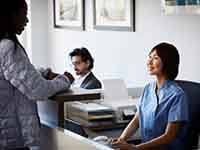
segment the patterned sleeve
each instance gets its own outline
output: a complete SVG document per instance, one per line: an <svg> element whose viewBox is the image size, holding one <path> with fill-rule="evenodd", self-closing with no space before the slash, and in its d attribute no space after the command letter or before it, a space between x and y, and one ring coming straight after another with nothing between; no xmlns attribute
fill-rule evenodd
<svg viewBox="0 0 200 150"><path fill-rule="evenodd" d="M37 69L42 76L43 78L47 79L48 77L48 73L49 71L47 67L46 69L41 67L39 68L37 68Z"/></svg>
<svg viewBox="0 0 200 150"><path fill-rule="evenodd" d="M57 92L67 89L70 87L70 83L68 79L65 77L61 75L57 76L54 80L48 80L44 79L41 75L34 67L30 62L29 60L23 51L23 49L19 47L15 49L15 45L13 41L5 39L7 40L1 40L0 50L1 48L0 55L0 64L4 75L6 80L7 80L22 93L28 97L29 99L36 100L44 100L51 96Z"/></svg>

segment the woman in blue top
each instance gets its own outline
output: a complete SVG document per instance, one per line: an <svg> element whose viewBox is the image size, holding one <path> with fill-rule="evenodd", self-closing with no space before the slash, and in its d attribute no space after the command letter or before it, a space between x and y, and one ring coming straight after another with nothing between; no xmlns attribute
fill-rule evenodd
<svg viewBox="0 0 200 150"><path fill-rule="evenodd" d="M157 81L150 83L145 86L143 94L141 97L137 113L133 119L126 128L123 132L120 137L112 142L113 146L121 149L119 150L128 150L135 149L142 150L151 149L156 150L154 149L180 150L184 150L184 139L186 135L187 124L188 118L188 106L186 96L183 90L178 86L174 80L178 74L179 58L179 54L177 50L173 45L166 43L160 43L151 50L148 57L147 62L147 67L150 75L154 75ZM139 127L142 143L138 145L134 145L126 143L126 141Z"/></svg>

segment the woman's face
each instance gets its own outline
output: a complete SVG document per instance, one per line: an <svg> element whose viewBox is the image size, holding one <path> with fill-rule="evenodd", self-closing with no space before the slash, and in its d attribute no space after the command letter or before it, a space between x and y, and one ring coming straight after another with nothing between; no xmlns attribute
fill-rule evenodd
<svg viewBox="0 0 200 150"><path fill-rule="evenodd" d="M153 75L158 76L163 75L163 70L162 72L163 68L163 64L161 59L158 55L156 51L157 50L153 50L149 55L147 61L147 68L150 75Z"/></svg>
<svg viewBox="0 0 200 150"><path fill-rule="evenodd" d="M14 32L19 35L20 35L24 29L24 28L27 24L28 23L27 12L27 7L25 4L24 7L19 10L18 12L13 14L12 17L13 17L12 22L13 20L12 24L13 22Z"/></svg>

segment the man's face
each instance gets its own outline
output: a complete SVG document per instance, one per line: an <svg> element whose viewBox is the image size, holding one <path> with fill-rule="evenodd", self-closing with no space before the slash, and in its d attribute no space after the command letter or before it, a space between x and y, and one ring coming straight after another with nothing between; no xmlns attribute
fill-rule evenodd
<svg viewBox="0 0 200 150"><path fill-rule="evenodd" d="M77 75L85 75L89 70L88 71L89 63L90 62L86 62L82 61L82 60L81 56L74 56L71 58L73 67L76 74Z"/></svg>

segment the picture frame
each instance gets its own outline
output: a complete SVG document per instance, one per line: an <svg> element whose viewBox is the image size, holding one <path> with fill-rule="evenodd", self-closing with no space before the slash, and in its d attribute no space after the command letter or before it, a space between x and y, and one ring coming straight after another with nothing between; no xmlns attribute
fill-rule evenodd
<svg viewBox="0 0 200 150"><path fill-rule="evenodd" d="M123 31L135 31L135 0L93 0L93 28L97 30L104 30Z"/></svg>
<svg viewBox="0 0 200 150"><path fill-rule="evenodd" d="M200 15L200 0L161 0L162 12L166 15Z"/></svg>
<svg viewBox="0 0 200 150"><path fill-rule="evenodd" d="M65 28L79 30L85 30L85 0L53 0L53 6L54 14L53 12L54 22L54 27L57 28Z"/></svg>

